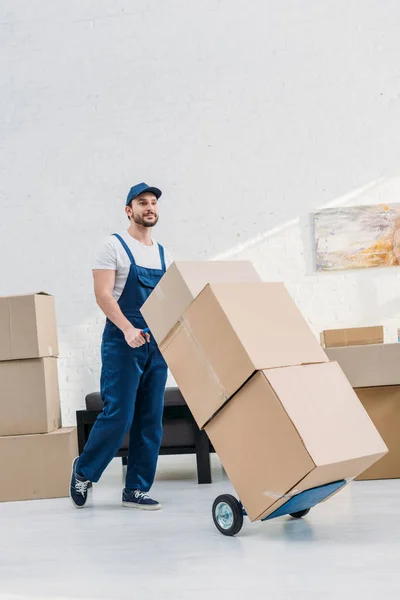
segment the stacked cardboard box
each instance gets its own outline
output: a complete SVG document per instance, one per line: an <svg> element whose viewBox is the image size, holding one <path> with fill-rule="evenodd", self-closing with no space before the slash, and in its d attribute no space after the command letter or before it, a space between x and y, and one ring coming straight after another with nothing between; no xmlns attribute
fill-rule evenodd
<svg viewBox="0 0 400 600"><path fill-rule="evenodd" d="M72 460L77 453L76 428L61 428L61 416L57 367L58 345L54 301L53 297L43 293L20 296L0 297L0 481L0 501L61 497L67 495Z"/></svg>
<svg viewBox="0 0 400 600"><path fill-rule="evenodd" d="M387 445L389 452L383 459L361 474L357 479L363 480L378 479L400 478L400 367L400 343L385 344L376 342L372 345L366 345L359 328L357 345L351 345L326 349L329 358L339 363L373 422ZM383 335L380 338L383 343Z"/></svg>
<svg viewBox="0 0 400 600"><path fill-rule="evenodd" d="M182 291L186 285L186 272L178 266L168 271L143 307L142 312L199 426L206 430L251 520L264 519L286 502L287 498L306 489L341 480L350 480L382 457L387 449L338 364L330 362L284 287L281 283L250 282L234 276L235 262L229 267L234 272L230 282L210 281L207 270L209 265L216 270L218 263L194 263L190 269L190 277L198 279L192 296L181 303Z"/></svg>
<svg viewBox="0 0 400 600"><path fill-rule="evenodd" d="M372 344L383 343L384 339L384 331L382 326L371 326L369 327L365 327L341 329L325 330L320 334L321 344L324 348L338 347L360 345L368 345Z"/></svg>

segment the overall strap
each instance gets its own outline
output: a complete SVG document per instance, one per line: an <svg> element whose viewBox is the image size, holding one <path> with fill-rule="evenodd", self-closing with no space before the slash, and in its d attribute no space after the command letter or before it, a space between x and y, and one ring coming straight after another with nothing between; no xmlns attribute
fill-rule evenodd
<svg viewBox="0 0 400 600"><path fill-rule="evenodd" d="M166 268L165 260L164 247L159 244L158 244L162 270L165 274Z"/></svg>
<svg viewBox="0 0 400 600"><path fill-rule="evenodd" d="M123 239L119 234L113 233L115 234L111 234L114 236L118 239L124 248L130 260L131 264L136 265L133 255L131 251L126 243Z"/></svg>

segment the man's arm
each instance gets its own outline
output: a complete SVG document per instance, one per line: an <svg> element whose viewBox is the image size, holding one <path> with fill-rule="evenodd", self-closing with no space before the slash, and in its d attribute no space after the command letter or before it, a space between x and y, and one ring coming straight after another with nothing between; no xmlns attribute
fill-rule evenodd
<svg viewBox="0 0 400 600"><path fill-rule="evenodd" d="M112 294L115 282L115 270L105 269L93 269L94 285L94 290L97 303L108 319L114 323L124 334L126 342L132 347L138 347L150 341L149 334L142 335L140 329L135 328L123 314L117 302L114 298Z"/></svg>

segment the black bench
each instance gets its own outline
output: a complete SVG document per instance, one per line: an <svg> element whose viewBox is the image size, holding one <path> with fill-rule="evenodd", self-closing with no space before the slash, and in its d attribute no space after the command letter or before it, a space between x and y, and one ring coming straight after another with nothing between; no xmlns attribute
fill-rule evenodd
<svg viewBox="0 0 400 600"><path fill-rule="evenodd" d="M166 388L164 400L163 433L160 455L185 454L196 454L198 483L211 483L210 451L214 451L205 432L199 429L183 397L178 388ZM81 454L88 438L91 429L98 415L102 409L102 400L99 391L87 395L85 399L86 409L76 411L79 455ZM127 463L129 435L127 434L116 456L122 458L123 465Z"/></svg>

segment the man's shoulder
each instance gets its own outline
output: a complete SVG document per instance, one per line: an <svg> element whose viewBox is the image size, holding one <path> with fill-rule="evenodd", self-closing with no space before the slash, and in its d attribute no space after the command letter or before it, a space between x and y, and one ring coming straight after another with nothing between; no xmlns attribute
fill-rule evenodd
<svg viewBox="0 0 400 600"><path fill-rule="evenodd" d="M105 237L103 239L103 244L108 246L115 247L119 247L117 246L122 244L119 238L122 238L125 242L129 241L126 236L126 232L122 232L120 231L118 232L114 232L109 234Z"/></svg>
<svg viewBox="0 0 400 600"><path fill-rule="evenodd" d="M118 252L117 254L117 246L116 244L117 240L113 235L109 235L102 238L94 252L93 263L93 269L114 269L116 268Z"/></svg>
<svg viewBox="0 0 400 600"><path fill-rule="evenodd" d="M97 251L98 255L107 254L116 257L119 253L119 251L122 247L121 241L116 237L119 236L127 243L129 243L127 239L124 239L124 235L122 231L116 234L114 232L104 236L100 241L97 247Z"/></svg>

